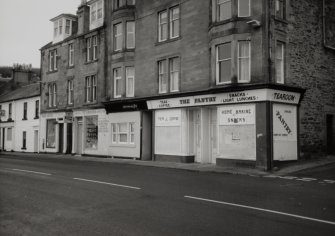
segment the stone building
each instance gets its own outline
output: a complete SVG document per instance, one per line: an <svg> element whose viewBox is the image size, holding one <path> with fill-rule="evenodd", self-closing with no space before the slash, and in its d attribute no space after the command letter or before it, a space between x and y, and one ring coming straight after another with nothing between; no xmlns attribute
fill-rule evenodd
<svg viewBox="0 0 335 236"><path fill-rule="evenodd" d="M94 0L87 2L83 1L76 16L63 14L53 19L55 32L54 41L42 48L42 126L47 137L42 137L45 151L91 154L152 160L212 163L223 165L245 165L270 170L276 161L291 161L314 153L323 154L334 152L335 118L334 80L335 52L332 42L335 21L331 14L335 7L334 1L300 0L215 0L201 1L155 0L145 1L125 0ZM96 101L90 101L91 94L95 94ZM70 65L71 57L75 65Z"/></svg>

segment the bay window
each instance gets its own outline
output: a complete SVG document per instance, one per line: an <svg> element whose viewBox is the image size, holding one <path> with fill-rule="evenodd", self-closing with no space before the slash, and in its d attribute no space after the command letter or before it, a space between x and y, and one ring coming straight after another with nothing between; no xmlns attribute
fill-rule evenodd
<svg viewBox="0 0 335 236"><path fill-rule="evenodd" d="M250 42L248 41L239 41L238 44L238 82L249 82L250 80Z"/></svg>
<svg viewBox="0 0 335 236"><path fill-rule="evenodd" d="M276 70L275 78L277 83L284 83L284 47L285 47L284 43L280 42L277 42L276 46L275 61L275 72Z"/></svg>
<svg viewBox="0 0 335 236"><path fill-rule="evenodd" d="M217 16L217 21L222 21L228 19L230 19L232 15L232 5L231 0L216 0Z"/></svg>
<svg viewBox="0 0 335 236"><path fill-rule="evenodd" d="M114 25L114 50L117 51L118 51L122 49L122 41L123 43L122 38L123 38L122 33L122 23L119 23Z"/></svg>
<svg viewBox="0 0 335 236"><path fill-rule="evenodd" d="M135 23L134 21L130 21L126 23L126 33L127 31L126 39L127 37L126 42L126 47L127 49L131 49L135 48Z"/></svg>
<svg viewBox="0 0 335 236"><path fill-rule="evenodd" d="M113 72L114 82L114 97L117 98L121 97L122 95L122 79L121 68L115 68Z"/></svg>
<svg viewBox="0 0 335 236"><path fill-rule="evenodd" d="M232 72L231 74L232 66L232 62L231 53L232 55L231 48L231 42L227 42L229 43L222 44L218 46L217 47L217 56L216 71L217 81L216 79L217 84L228 83L226 82L231 82Z"/></svg>

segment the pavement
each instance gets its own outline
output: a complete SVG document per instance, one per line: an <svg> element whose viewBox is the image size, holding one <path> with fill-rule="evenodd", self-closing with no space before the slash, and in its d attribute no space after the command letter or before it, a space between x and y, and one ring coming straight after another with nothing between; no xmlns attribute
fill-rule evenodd
<svg viewBox="0 0 335 236"><path fill-rule="evenodd" d="M301 171L315 168L323 166L330 164L335 163L335 155L330 155L322 157L308 159L304 160L300 160L277 165L270 171L266 171L259 169L255 168L237 167L228 167L218 166L214 164L192 163L161 162L159 161L149 161L129 159L125 159L106 157L86 156L66 154L37 153L6 152L3 152L3 154L23 157L32 158L47 158L70 159L81 161L103 162L108 163L113 163L153 167L166 168L179 169L183 170L204 172L225 173L245 175L258 176L262 176L273 175L282 176L289 175L293 173ZM0 155L2 154L0 151Z"/></svg>

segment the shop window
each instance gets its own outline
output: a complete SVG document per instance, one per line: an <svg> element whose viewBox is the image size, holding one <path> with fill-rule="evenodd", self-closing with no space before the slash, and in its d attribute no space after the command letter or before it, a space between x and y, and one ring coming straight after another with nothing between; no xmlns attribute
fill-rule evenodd
<svg viewBox="0 0 335 236"><path fill-rule="evenodd" d="M7 141L12 141L12 128L7 128Z"/></svg>
<svg viewBox="0 0 335 236"><path fill-rule="evenodd" d="M134 93L135 77L135 71L134 67L126 67L126 96L129 97L134 97Z"/></svg>
<svg viewBox="0 0 335 236"><path fill-rule="evenodd" d="M175 6L173 7L168 9L160 12L158 14L158 41L161 42L171 39L178 38L180 35L180 10L179 6Z"/></svg>
<svg viewBox="0 0 335 236"><path fill-rule="evenodd" d="M57 71L58 67L58 60L57 49L53 49L55 50L50 50L49 53L49 70L50 72Z"/></svg>
<svg viewBox="0 0 335 236"><path fill-rule="evenodd" d="M94 75L90 75L92 76L87 76L85 79L85 91L86 89L85 97L85 101L88 103L97 101L96 100L96 93L97 85L96 76Z"/></svg>
<svg viewBox="0 0 335 236"><path fill-rule="evenodd" d="M221 21L226 20L231 18L232 14L232 5L231 0L216 0L217 16L217 21Z"/></svg>
<svg viewBox="0 0 335 236"><path fill-rule="evenodd" d="M98 117L96 116L92 116L90 117L86 117L86 142L85 147L91 149L97 149L98 143Z"/></svg>
<svg viewBox="0 0 335 236"><path fill-rule="evenodd" d="M133 122L128 122L130 123L124 122L122 123L113 123L111 124L112 130L112 144L135 144L135 123Z"/></svg>
<svg viewBox="0 0 335 236"><path fill-rule="evenodd" d="M23 131L22 136L22 148L20 149L26 149L26 131Z"/></svg>
<svg viewBox="0 0 335 236"><path fill-rule="evenodd" d="M285 44L281 42L277 42L276 46L275 61L275 68L276 73L275 75L277 84L278 83L284 83L284 58Z"/></svg>
<svg viewBox="0 0 335 236"><path fill-rule="evenodd" d="M73 104L74 91L73 88L73 80L69 80L67 84L67 100L69 105Z"/></svg>
<svg viewBox="0 0 335 236"><path fill-rule="evenodd" d="M27 102L24 102L23 105L23 120L27 120L27 104L28 106Z"/></svg>
<svg viewBox="0 0 335 236"><path fill-rule="evenodd" d="M159 93L175 92L179 91L179 86L180 66L180 59L179 57L175 57L173 58L166 59L159 61L158 62L158 73Z"/></svg>
<svg viewBox="0 0 335 236"><path fill-rule="evenodd" d="M98 39L97 35L95 35L86 39L86 47L87 45L86 52L86 61L89 62L97 60L98 46Z"/></svg>
<svg viewBox="0 0 335 236"><path fill-rule="evenodd" d="M68 45L68 64L69 66L73 66L74 64L74 47L73 43L72 43Z"/></svg>
<svg viewBox="0 0 335 236"><path fill-rule="evenodd" d="M114 84L114 97L117 98L121 97L122 95L122 79L121 68L116 68L113 70Z"/></svg>
<svg viewBox="0 0 335 236"><path fill-rule="evenodd" d="M35 117L33 118L38 119L39 117L39 108L40 110L39 105L39 100L36 100L35 103Z"/></svg>
<svg viewBox="0 0 335 236"><path fill-rule="evenodd" d="M55 148L56 142L56 120L54 119L49 119L51 120L47 120L47 125L46 142L46 147L49 148Z"/></svg>
<svg viewBox="0 0 335 236"><path fill-rule="evenodd" d="M276 0L275 5L275 14L276 18L285 19L286 17L286 0Z"/></svg>

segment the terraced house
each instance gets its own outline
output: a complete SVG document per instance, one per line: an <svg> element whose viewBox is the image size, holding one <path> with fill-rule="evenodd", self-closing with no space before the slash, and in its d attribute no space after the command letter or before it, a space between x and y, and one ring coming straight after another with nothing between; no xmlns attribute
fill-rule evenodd
<svg viewBox="0 0 335 236"><path fill-rule="evenodd" d="M335 70L334 31L335 19L331 13L335 8L334 1L300 0L208 0L204 1L190 0L145 1L125 0L94 0L81 2L76 15L63 14L52 19L54 26L54 40L42 48L42 129L41 134L44 151L109 156L153 160L210 163L221 165L247 165L268 170L272 168L275 161L289 161L315 154L334 153L335 133Z"/></svg>

